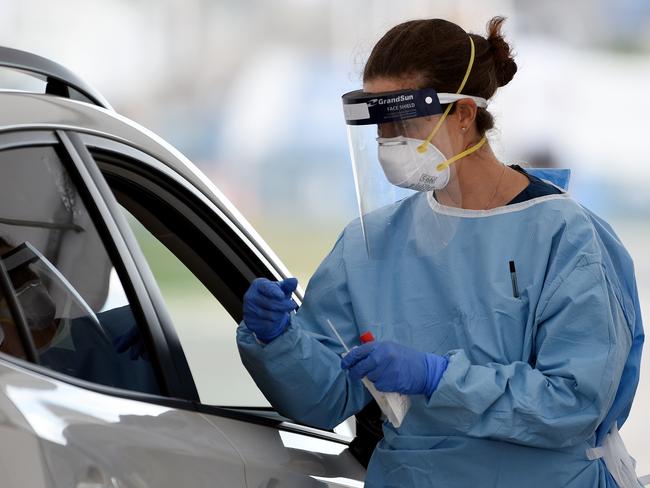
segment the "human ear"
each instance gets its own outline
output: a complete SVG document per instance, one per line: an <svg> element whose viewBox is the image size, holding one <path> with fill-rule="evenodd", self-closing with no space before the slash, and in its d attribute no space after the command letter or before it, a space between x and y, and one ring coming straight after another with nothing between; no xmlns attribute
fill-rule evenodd
<svg viewBox="0 0 650 488"><path fill-rule="evenodd" d="M456 108L455 112L457 117L458 124L461 131L466 132L472 127L476 118L477 107L474 101L470 99L462 99L456 102Z"/></svg>

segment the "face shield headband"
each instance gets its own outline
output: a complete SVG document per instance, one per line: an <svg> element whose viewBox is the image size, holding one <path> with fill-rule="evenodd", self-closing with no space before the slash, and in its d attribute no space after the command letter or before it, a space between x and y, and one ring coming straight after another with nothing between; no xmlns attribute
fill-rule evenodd
<svg viewBox="0 0 650 488"><path fill-rule="evenodd" d="M377 125L426 116L442 115L429 135L417 148L418 153L425 153L430 147L430 143L444 122L452 107L454 102L463 99L472 99L478 107L487 108L487 100L480 97L465 95L461 93L471 73L475 57L475 46L472 38L468 36L471 48L468 66L464 77L456 93L437 93L435 89L429 88L414 90L404 90L380 93L367 93L362 90L358 90L347 93L342 96L344 114L347 125ZM454 162L478 150L486 143L487 139L484 135L478 143L462 152L442 162L435 168L439 171L443 171ZM446 110L441 108L447 103Z"/></svg>

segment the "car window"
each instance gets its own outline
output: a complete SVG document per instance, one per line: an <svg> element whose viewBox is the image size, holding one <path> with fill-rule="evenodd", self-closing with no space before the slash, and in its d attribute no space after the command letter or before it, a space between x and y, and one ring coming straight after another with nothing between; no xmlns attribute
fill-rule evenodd
<svg viewBox="0 0 650 488"><path fill-rule="evenodd" d="M270 405L251 378L241 362L235 339L236 329L242 313L242 298L253 276L269 272L220 215L206 205L183 180L178 180L158 166L159 162L146 155L124 147L128 155L109 150L95 148L91 152L131 227L161 293L175 336L180 344L194 381L200 402L206 405L269 409Z"/></svg>
<svg viewBox="0 0 650 488"><path fill-rule="evenodd" d="M235 407L269 407L269 404L243 367L236 347L235 334L237 323L216 297L203 284L161 240L168 240L171 236L167 230L150 232L144 224L121 206L146 258L162 294L188 362L202 403L212 405ZM184 236L173 236L180 239Z"/></svg>
<svg viewBox="0 0 650 488"><path fill-rule="evenodd" d="M29 359L26 349L30 349L20 335L20 330L27 330L34 346L36 361L46 368L77 378L103 385L159 395L160 391L146 345L139 338L140 325L137 321L120 279L87 209L70 175L63 166L60 149L49 146L11 148L0 153L0 260L7 279L0 298L0 352L23 359ZM12 312L8 293L16 300L23 319Z"/></svg>

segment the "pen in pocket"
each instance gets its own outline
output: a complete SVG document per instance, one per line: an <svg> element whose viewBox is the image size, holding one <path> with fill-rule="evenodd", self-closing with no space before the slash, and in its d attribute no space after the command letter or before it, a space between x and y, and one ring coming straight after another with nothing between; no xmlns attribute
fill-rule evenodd
<svg viewBox="0 0 650 488"><path fill-rule="evenodd" d="M509 267L512 285L513 297L518 298L519 298L519 293L517 280L516 273L515 264L513 260L509 261Z"/></svg>

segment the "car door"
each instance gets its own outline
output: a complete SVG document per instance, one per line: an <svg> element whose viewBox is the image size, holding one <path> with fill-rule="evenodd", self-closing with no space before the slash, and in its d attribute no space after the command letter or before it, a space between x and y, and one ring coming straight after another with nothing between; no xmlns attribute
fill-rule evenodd
<svg viewBox="0 0 650 488"><path fill-rule="evenodd" d="M79 152L97 164L116 199L114 213L120 213L130 225L147 260L171 317L169 337L176 336L197 390L196 407L214 427L226 435L244 459L248 486L350 486L362 486L365 471L348 450L349 437L301 425L281 417L273 410L244 369L236 350L235 327L241 319L243 295L253 278L260 276L276 279L287 274L269 250L255 242L250 229L236 215L176 169L188 170L187 165L153 156L156 147L143 148L91 134L81 134L77 143Z"/></svg>
<svg viewBox="0 0 650 488"><path fill-rule="evenodd" d="M133 254L134 247L113 217L96 183L95 168L82 160L66 132L28 129L23 127L0 133L0 415L2 420L0 443L0 465L4 468L2 485L11 488L22 486L129 487L246 486L243 460L235 445L190 401L197 392L192 381L187 381L187 366L178 356L164 326L164 309L158 306ZM141 331L146 359L133 359L115 349L113 341L133 329Z"/></svg>

